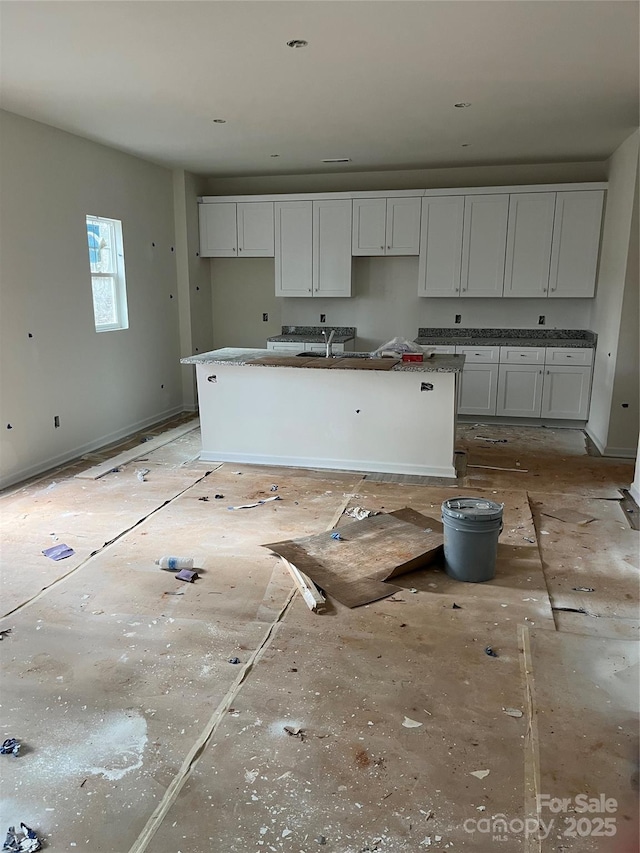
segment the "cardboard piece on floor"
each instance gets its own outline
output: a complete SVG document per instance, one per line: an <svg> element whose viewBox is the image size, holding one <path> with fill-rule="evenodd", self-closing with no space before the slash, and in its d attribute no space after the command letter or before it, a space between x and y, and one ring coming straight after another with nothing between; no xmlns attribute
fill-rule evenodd
<svg viewBox="0 0 640 853"><path fill-rule="evenodd" d="M382 514L340 526L341 540L331 539L331 530L314 536L263 545L310 577L320 588L343 604L351 608L384 598L398 592L400 588L384 581L430 565L439 556L443 545L442 522L421 514L409 507L387 514Z"/></svg>
<svg viewBox="0 0 640 853"><path fill-rule="evenodd" d="M542 514L552 518L554 518L564 522L585 525L597 519L594 516L586 514L567 508L561 508L557 510L543 510Z"/></svg>

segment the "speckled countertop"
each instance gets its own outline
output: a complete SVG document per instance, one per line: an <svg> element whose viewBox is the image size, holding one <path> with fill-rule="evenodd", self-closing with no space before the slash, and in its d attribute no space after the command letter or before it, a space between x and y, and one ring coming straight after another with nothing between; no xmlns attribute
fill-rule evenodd
<svg viewBox="0 0 640 853"><path fill-rule="evenodd" d="M271 363L277 359L272 350L263 349L233 348L229 347L181 359L181 364L209 364L258 367L269 366L279 368L278 363L269 365L251 364L250 362L261 357L269 357ZM389 370L383 372L439 372L443 373L460 372L464 366L465 355L434 355L422 362L400 362ZM282 356L282 367L298 368L291 365L291 356ZM305 359L300 358L300 368L304 368ZM346 353L347 358L354 353ZM347 366L341 369L352 369Z"/></svg>
<svg viewBox="0 0 640 853"><path fill-rule="evenodd" d="M334 343L344 343L354 339L356 335L356 327L341 327L328 325L323 327L303 326L283 326L281 335L268 337L268 342L324 343L325 340L322 334L323 330L329 333L335 329L335 334L333 340Z"/></svg>
<svg viewBox="0 0 640 853"><path fill-rule="evenodd" d="M459 328L419 328L415 342L422 346L434 345L453 346L498 346L595 348L597 337L595 333L586 330L548 329L537 328L533 329Z"/></svg>

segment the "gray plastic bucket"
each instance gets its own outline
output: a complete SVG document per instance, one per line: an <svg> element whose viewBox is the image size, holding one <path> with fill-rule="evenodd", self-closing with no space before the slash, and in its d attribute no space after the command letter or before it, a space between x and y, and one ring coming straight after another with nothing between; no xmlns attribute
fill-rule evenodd
<svg viewBox="0 0 640 853"><path fill-rule="evenodd" d="M444 528L444 548L445 568L448 575L456 580L475 583L491 580L495 575L498 539L503 527L502 516L504 505L476 497L461 497L444 501L441 508Z"/></svg>

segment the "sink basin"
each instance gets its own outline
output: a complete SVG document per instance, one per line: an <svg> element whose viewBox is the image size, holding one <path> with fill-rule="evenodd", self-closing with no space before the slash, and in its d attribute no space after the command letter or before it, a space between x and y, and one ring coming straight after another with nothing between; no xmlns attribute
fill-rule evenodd
<svg viewBox="0 0 640 853"><path fill-rule="evenodd" d="M329 358L334 359L350 358L365 359L370 359L374 357L368 352L352 352L345 351L345 352L332 354ZM323 352L311 351L309 352L301 352L296 354L297 357L316 358L327 358Z"/></svg>

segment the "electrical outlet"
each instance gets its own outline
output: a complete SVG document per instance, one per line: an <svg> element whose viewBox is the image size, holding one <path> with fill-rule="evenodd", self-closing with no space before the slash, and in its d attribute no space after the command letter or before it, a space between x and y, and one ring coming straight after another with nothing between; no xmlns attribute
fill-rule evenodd
<svg viewBox="0 0 640 853"><path fill-rule="evenodd" d="M541 325L545 325L545 319L546 321L545 315L539 315L538 324Z"/></svg>
<svg viewBox="0 0 640 853"><path fill-rule="evenodd" d="M59 428L60 426L60 419L58 415L54 416L54 428Z"/></svg>
<svg viewBox="0 0 640 853"><path fill-rule="evenodd" d="M267 314L266 312L262 314L262 318L263 322L268 322L268 312Z"/></svg>
<svg viewBox="0 0 640 853"><path fill-rule="evenodd" d="M455 324L460 324L461 322L461 316L460 314L456 314L455 317Z"/></svg>
<svg viewBox="0 0 640 853"><path fill-rule="evenodd" d="M326 314L322 314L321 312L320 317L320 321L321 323L325 323L326 321Z"/></svg>

